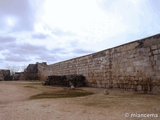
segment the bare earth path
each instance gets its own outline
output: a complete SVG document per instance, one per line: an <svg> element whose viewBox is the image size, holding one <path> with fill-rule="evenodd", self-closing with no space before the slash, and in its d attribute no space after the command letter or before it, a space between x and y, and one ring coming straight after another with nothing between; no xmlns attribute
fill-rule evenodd
<svg viewBox="0 0 160 120"><path fill-rule="evenodd" d="M134 96L133 92L117 91L108 91L111 93L107 96L103 94L104 89L90 88L83 88L83 89L92 91L96 94L84 97L68 98L47 99L29 100L30 96L38 94L42 92L45 87L30 87L27 82L0 82L0 120L120 120L127 119L125 120L138 119L160 119L158 118L126 118L124 113L145 113L150 114L152 113L160 115L160 96L150 95L146 95ZM48 87L47 89L52 89Z"/></svg>
<svg viewBox="0 0 160 120"><path fill-rule="evenodd" d="M40 92L33 90L35 91L28 90L21 86L18 86L16 82L1 82L0 87L0 101L1 105L3 103L8 103L13 102L26 100L27 99L32 95L39 93ZM31 92L33 91L34 93Z"/></svg>

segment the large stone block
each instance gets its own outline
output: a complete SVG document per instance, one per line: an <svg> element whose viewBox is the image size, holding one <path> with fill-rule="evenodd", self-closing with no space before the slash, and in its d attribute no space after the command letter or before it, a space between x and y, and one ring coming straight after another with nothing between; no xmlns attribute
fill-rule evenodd
<svg viewBox="0 0 160 120"><path fill-rule="evenodd" d="M159 50L154 50L153 53L155 55L159 53Z"/></svg>
<svg viewBox="0 0 160 120"><path fill-rule="evenodd" d="M157 86L160 86L160 79L157 79L155 83L156 83Z"/></svg>
<svg viewBox="0 0 160 120"><path fill-rule="evenodd" d="M160 60L157 60L156 63L157 66L160 66Z"/></svg>
<svg viewBox="0 0 160 120"><path fill-rule="evenodd" d="M151 50L153 50L157 49L157 45L152 45L151 48Z"/></svg>
<svg viewBox="0 0 160 120"><path fill-rule="evenodd" d="M142 60L140 61L134 61L133 64L135 66L142 66L143 65L143 61Z"/></svg>
<svg viewBox="0 0 160 120"><path fill-rule="evenodd" d="M157 55L154 55L154 60L156 61L158 59Z"/></svg>
<svg viewBox="0 0 160 120"><path fill-rule="evenodd" d="M127 72L129 72L133 71L133 67L127 67Z"/></svg>
<svg viewBox="0 0 160 120"><path fill-rule="evenodd" d="M137 85L137 89L138 91L142 91L142 85Z"/></svg>
<svg viewBox="0 0 160 120"><path fill-rule="evenodd" d="M152 93L155 94L160 94L160 86L154 86L152 89Z"/></svg>
<svg viewBox="0 0 160 120"><path fill-rule="evenodd" d="M151 51L150 47L148 47L144 50L148 53Z"/></svg>
<svg viewBox="0 0 160 120"><path fill-rule="evenodd" d="M134 85L137 85L138 84L138 80L135 80L134 83Z"/></svg>

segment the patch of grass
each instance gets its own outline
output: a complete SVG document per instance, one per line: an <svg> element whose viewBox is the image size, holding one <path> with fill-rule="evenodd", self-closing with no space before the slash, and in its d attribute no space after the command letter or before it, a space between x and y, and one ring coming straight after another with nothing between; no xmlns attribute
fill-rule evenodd
<svg viewBox="0 0 160 120"><path fill-rule="evenodd" d="M112 106L119 105L120 103L116 101L112 100L108 100L100 99L102 100L97 99L95 100L87 101L83 104L86 106L93 107L108 108Z"/></svg>
<svg viewBox="0 0 160 120"><path fill-rule="evenodd" d="M38 87L32 86L25 86L23 87L30 88L35 88L36 89Z"/></svg>
<svg viewBox="0 0 160 120"><path fill-rule="evenodd" d="M47 104L48 105L43 104L45 105L41 105L41 107L46 108L44 107L49 107L51 105Z"/></svg>
<svg viewBox="0 0 160 120"><path fill-rule="evenodd" d="M42 85L42 83L40 82L35 82L31 83L27 83L30 85Z"/></svg>
<svg viewBox="0 0 160 120"><path fill-rule="evenodd" d="M129 109L136 110L138 109L136 108L142 108L140 109L144 111L149 109L156 104L158 104L159 96L152 95L148 94L130 93L128 92L127 94L127 92L125 93L113 92L108 95L106 95L100 94L96 95L96 97L90 96L92 97L86 98L88 99L82 102L79 102L82 104L89 107L95 107L115 109L119 109L125 106L127 106L131 108Z"/></svg>
<svg viewBox="0 0 160 120"><path fill-rule="evenodd" d="M100 104L97 102L88 102L83 104L86 106L96 106Z"/></svg>
<svg viewBox="0 0 160 120"><path fill-rule="evenodd" d="M78 97L90 95L94 94L91 92L86 91L82 90L61 90L61 91L47 92L43 92L45 93L35 95L30 97L30 99L36 99L51 98L65 98Z"/></svg>

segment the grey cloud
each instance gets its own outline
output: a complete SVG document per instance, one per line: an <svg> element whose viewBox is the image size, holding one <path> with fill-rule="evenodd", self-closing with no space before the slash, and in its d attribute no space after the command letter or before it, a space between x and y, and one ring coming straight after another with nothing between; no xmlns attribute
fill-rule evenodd
<svg viewBox="0 0 160 120"><path fill-rule="evenodd" d="M25 44L17 45L13 48L9 49L14 53L16 54L31 55L36 55L46 53L44 52L48 51L45 47L41 46L32 45L32 44L27 43Z"/></svg>
<svg viewBox="0 0 160 120"><path fill-rule="evenodd" d="M4 57L6 58L4 59L5 61L18 62L26 62L30 60L31 59L29 59L25 57L20 55L17 55L13 54L12 56L12 53L10 54Z"/></svg>
<svg viewBox="0 0 160 120"><path fill-rule="evenodd" d="M73 45L75 47L79 45L78 39L77 41L75 40L73 41L71 41L70 44L71 48Z"/></svg>
<svg viewBox="0 0 160 120"><path fill-rule="evenodd" d="M18 61L20 62L24 61L23 62L29 61L28 62L32 60L30 59L31 57L40 56L44 55L49 53L49 49L48 51L45 47L41 46L36 46L26 43L28 44L24 44L18 45L20 44L14 44L13 46L9 45L7 46L8 48L7 47L7 52L5 51L1 52L5 59L3 60L7 61L18 62Z"/></svg>
<svg viewBox="0 0 160 120"><path fill-rule="evenodd" d="M28 64L34 61L39 62L47 62L48 64L51 63L57 62L57 60L61 57L57 54L56 54L49 50L44 47L40 46L36 46L29 44L24 44L20 45L16 44L16 45L13 46L15 47L10 47L9 46L8 51L2 51L1 53L3 57L4 58L0 59L1 63L4 62L7 64L10 63L14 64L15 63L17 64L18 63L20 64L25 62L26 63Z"/></svg>
<svg viewBox="0 0 160 120"><path fill-rule="evenodd" d="M68 54L67 48L66 48L56 47L58 48L53 48L51 51L51 53L58 54Z"/></svg>
<svg viewBox="0 0 160 120"><path fill-rule="evenodd" d="M60 29L54 29L53 31L52 29L52 34L54 34L58 36L66 36L71 35L69 36L74 36L76 34L74 34L69 31L64 31Z"/></svg>
<svg viewBox="0 0 160 120"><path fill-rule="evenodd" d="M87 54L95 52L91 50L82 49L78 48L79 49L75 49L74 48L73 53L80 54Z"/></svg>
<svg viewBox="0 0 160 120"><path fill-rule="evenodd" d="M153 10L153 14L155 14L158 18L159 21L160 14L156 12L159 11L160 11L160 1L159 0L155 0L153 1L148 1L148 3L150 6L151 7L150 10Z"/></svg>
<svg viewBox="0 0 160 120"><path fill-rule="evenodd" d="M9 46L14 46L15 42L16 42L16 38L12 37L1 37L0 35L0 50L2 50L2 51L9 48L7 47Z"/></svg>
<svg viewBox="0 0 160 120"><path fill-rule="evenodd" d="M48 37L48 36L40 33L38 34L32 34L32 38L37 39L44 39Z"/></svg>
<svg viewBox="0 0 160 120"><path fill-rule="evenodd" d="M0 57L0 63L3 63L4 59L1 59Z"/></svg>
<svg viewBox="0 0 160 120"><path fill-rule="evenodd" d="M112 10L117 8L113 6L117 5L116 4L117 2L117 0L111 1L102 0L101 3L102 4L99 4L101 9L102 9L106 11L114 11ZM118 5L118 7L119 7L119 6Z"/></svg>
<svg viewBox="0 0 160 120"><path fill-rule="evenodd" d="M56 48L51 49L53 50L48 51L48 54L41 54L39 58L39 60L47 61L52 63L61 61L65 60L70 59L71 55L70 57L69 52L67 48L56 47Z"/></svg>
<svg viewBox="0 0 160 120"><path fill-rule="evenodd" d="M17 25L13 27L12 31L31 30L33 29L34 19L34 12L29 3L29 0L0 0L0 17L1 15L0 26L1 26L0 29L4 29L6 25L5 22L5 17L12 17L12 16L16 18L17 20L18 18L18 24L15 24Z"/></svg>
<svg viewBox="0 0 160 120"><path fill-rule="evenodd" d="M38 61L42 61L43 63L43 61L48 62L54 62L58 60L58 56L53 54L41 54L37 59Z"/></svg>
<svg viewBox="0 0 160 120"><path fill-rule="evenodd" d="M53 63L59 61L59 60L70 59L70 57L75 57L79 56L83 54L88 54L94 51L82 49L77 48L71 51L68 50L68 48L63 48L56 46L58 47L51 49L53 50L49 50L44 46L34 45L27 43L20 44L16 43L16 39L11 37L1 37L0 42L5 43L4 48L8 51L1 51L2 56L3 54L4 60L4 61L13 62L28 62L33 61L29 58L33 58L37 61L44 61ZM73 44L77 44L77 42L73 42ZM68 54L69 51L72 54Z"/></svg>
<svg viewBox="0 0 160 120"><path fill-rule="evenodd" d="M12 41L12 43L16 41L16 38L12 37L4 37L0 36L0 44L11 43Z"/></svg>
<svg viewBox="0 0 160 120"><path fill-rule="evenodd" d="M28 59L27 56L19 54L16 54L9 51L5 52L2 52L2 55L6 58L2 59L5 61L16 62L25 62L30 60Z"/></svg>

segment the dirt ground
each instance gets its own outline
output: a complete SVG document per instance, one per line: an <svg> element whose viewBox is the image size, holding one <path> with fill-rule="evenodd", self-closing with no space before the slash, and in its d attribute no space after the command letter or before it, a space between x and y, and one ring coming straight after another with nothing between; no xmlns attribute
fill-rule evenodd
<svg viewBox="0 0 160 120"><path fill-rule="evenodd" d="M37 82L33 82L17 81L19 82L11 81L9 82L5 81L1 81L0 84L0 120L141 120L160 119L160 95L145 94L122 90L109 90L109 95L104 95L103 93L105 89L99 88L87 88L89 87L79 88L87 91L91 91L95 94L81 97L67 98L53 98L37 99L31 100L30 97L34 95L39 94L45 91L51 91L60 89L64 89L62 87L44 86ZM139 114L158 114L158 117L138 117ZM131 114L136 114L137 116L131 117Z"/></svg>

